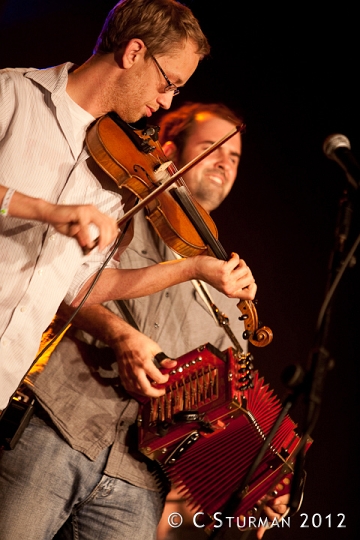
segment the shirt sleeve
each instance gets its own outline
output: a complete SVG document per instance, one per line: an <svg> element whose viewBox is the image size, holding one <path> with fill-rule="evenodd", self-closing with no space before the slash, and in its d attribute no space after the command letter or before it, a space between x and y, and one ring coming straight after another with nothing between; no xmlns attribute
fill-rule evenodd
<svg viewBox="0 0 360 540"><path fill-rule="evenodd" d="M0 73L0 141L5 137L15 110L15 94L14 85L12 80L7 70L1 70Z"/></svg>
<svg viewBox="0 0 360 540"><path fill-rule="evenodd" d="M64 299L65 303L69 305L72 303L81 289L90 278L96 279L98 272L100 272L106 259L103 253L99 253L96 247L96 253L88 255L89 258L85 258L83 263L77 272L67 293ZM106 264L106 268L117 269L119 268L119 263L116 259L116 255Z"/></svg>

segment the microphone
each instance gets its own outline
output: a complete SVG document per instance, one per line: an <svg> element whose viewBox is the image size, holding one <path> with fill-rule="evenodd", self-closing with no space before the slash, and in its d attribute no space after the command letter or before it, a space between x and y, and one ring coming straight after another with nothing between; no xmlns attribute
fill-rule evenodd
<svg viewBox="0 0 360 540"><path fill-rule="evenodd" d="M360 167L352 153L350 143L348 138L341 134L332 134L326 138L323 144L323 150L325 155L330 159L336 161L345 172L349 182L356 191L360 186Z"/></svg>

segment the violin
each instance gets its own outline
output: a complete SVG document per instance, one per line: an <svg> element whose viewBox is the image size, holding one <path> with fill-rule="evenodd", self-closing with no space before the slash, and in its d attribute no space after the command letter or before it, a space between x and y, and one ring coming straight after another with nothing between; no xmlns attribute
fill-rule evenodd
<svg viewBox="0 0 360 540"><path fill-rule="evenodd" d="M210 216L193 197L180 175L197 163L226 140L246 126L239 126L177 172L175 165L167 159L158 140L159 127L149 126L142 130L133 128L126 123L115 113L109 113L96 121L87 132L86 141L90 154L100 168L112 178L118 187L127 189L140 201L117 222L120 227L144 206L146 219L150 222L161 239L174 251L183 257L207 254L227 262L228 257L218 238L218 232L215 224ZM243 315L239 318L244 321L245 329L243 337L259 348L265 346L272 342L273 335L271 329L262 325L260 329L255 304L247 300L241 300L237 305Z"/></svg>
<svg viewBox="0 0 360 540"><path fill-rule="evenodd" d="M143 130L134 129L124 122L114 113L110 113L97 121L87 134L87 144L91 155L102 169L109 174L119 188L126 188L142 201L148 197L168 179L174 178L175 166L166 157L158 140L157 134L159 127L151 126ZM160 237L170 248L183 257L188 257L206 253L209 249L194 227L191 221L172 196L172 190L165 190L146 204L146 216ZM215 224L210 216L192 196L181 177L175 182L176 186L184 188L212 235L217 238L218 234ZM123 218L117 223L122 224Z"/></svg>

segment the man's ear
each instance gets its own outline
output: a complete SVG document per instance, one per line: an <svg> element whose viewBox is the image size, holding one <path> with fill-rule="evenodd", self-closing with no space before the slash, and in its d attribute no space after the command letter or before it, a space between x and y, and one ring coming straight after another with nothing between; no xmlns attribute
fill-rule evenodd
<svg viewBox="0 0 360 540"><path fill-rule="evenodd" d="M143 41L137 38L133 38L127 43L125 47L114 53L115 59L118 65L124 69L128 69L132 67L135 63L144 57L146 52L146 47Z"/></svg>
<svg viewBox="0 0 360 540"><path fill-rule="evenodd" d="M177 148L174 142L170 141L168 141L162 145L163 151L167 158L174 162L177 160L178 154Z"/></svg>

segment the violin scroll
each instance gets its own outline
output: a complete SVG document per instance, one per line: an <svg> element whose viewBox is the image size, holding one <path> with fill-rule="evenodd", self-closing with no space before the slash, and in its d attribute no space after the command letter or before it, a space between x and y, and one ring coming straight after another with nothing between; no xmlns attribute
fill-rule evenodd
<svg viewBox="0 0 360 540"><path fill-rule="evenodd" d="M259 327L258 317L257 313L256 308L253 302L246 300L241 300L237 305L242 314L240 320L244 321L245 330L243 334L244 339L248 339L250 343L257 347L264 347L271 343L273 338L273 334L271 329L265 326Z"/></svg>

